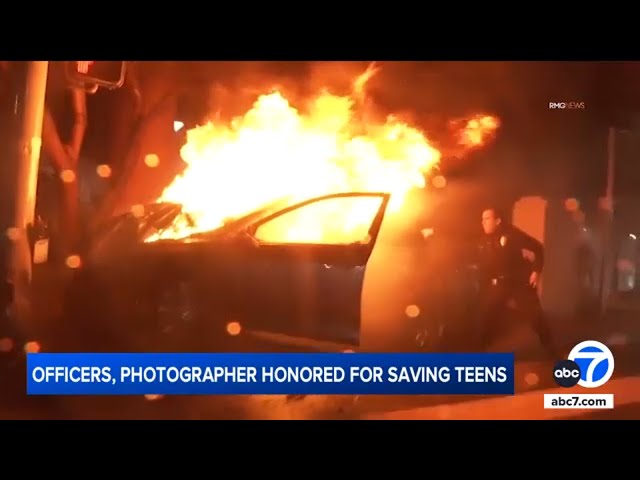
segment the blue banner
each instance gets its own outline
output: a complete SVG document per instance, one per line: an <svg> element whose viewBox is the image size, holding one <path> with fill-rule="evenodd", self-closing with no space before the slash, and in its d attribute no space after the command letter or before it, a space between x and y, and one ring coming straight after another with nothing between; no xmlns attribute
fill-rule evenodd
<svg viewBox="0 0 640 480"><path fill-rule="evenodd" d="M127 354L119 353L106 354L90 353L32 353L27 357L27 393L33 395L133 395L154 394L177 395L258 394L370 394L417 395L430 394L509 395L514 393L514 355L510 353L466 354L415 354L325 353L293 354L238 353L232 354L210 353Z"/></svg>

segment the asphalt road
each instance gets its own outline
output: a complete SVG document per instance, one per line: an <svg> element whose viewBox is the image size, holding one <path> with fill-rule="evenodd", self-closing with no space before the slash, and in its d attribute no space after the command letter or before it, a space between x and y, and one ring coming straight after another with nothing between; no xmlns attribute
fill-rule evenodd
<svg viewBox="0 0 640 480"><path fill-rule="evenodd" d="M593 412L593 411L574 417L573 420L636 420L640 419L640 402L621 406L611 410Z"/></svg>
<svg viewBox="0 0 640 480"><path fill-rule="evenodd" d="M640 402L639 402L628 405L624 405L611 410L606 410L602 412L589 412L572 419L575 420L636 420L640 419Z"/></svg>
<svg viewBox="0 0 640 480"><path fill-rule="evenodd" d="M27 397L24 393L25 373L23 364L3 371L0 386L5 394L0 405L0 419L258 419L521 419L640 419L640 351L634 347L614 348L616 371L612 380L598 391L602 393L614 393L617 407L611 411L543 410L543 393L568 393L556 387L552 379L552 361L521 361L516 364L516 396L510 397L413 396L311 396L290 400L284 396L227 396L223 397L203 396L199 397L181 396L155 398L135 397Z"/></svg>
<svg viewBox="0 0 640 480"><path fill-rule="evenodd" d="M24 355L20 354L13 362L0 358L0 419L386 419L557 419L561 418L582 419L619 418L640 420L640 343L633 343L622 346L611 346L616 359L616 369L613 380L603 388L602 393L615 393L617 407L609 411L543 410L543 393L552 392L556 389L551 372L556 359L541 359L534 336L528 331L516 332L493 347L497 351L516 351L516 395L507 397L417 396L310 396L292 399L284 396L202 396L198 397L180 396L158 398L132 397L26 397ZM56 346L62 334L50 331L52 341L41 340L43 351L66 351L61 345ZM565 340L567 352L578 341L585 340L586 331L581 328L581 334ZM240 351L257 351L261 349L249 343L241 346ZM598 339L609 343L604 336L588 334L589 338ZM51 313L52 304L47 304L46 309ZM236 338L242 343L245 335Z"/></svg>

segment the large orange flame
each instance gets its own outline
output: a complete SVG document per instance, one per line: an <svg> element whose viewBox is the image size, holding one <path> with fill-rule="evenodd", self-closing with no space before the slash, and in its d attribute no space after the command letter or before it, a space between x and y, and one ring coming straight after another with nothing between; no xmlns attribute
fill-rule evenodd
<svg viewBox="0 0 640 480"><path fill-rule="evenodd" d="M353 82L353 95L344 98L324 91L313 99L304 112L294 108L281 92L277 91L260 96L249 111L229 124L211 122L187 132L187 142L180 152L188 167L164 191L159 201L181 204L190 221L179 217L172 227L146 240L183 238L195 233L218 229L226 219L241 216L283 197L296 201L330 193L357 191L387 192L391 194L390 211L398 211L407 193L414 188L425 188L425 176L438 165L441 155L421 131L391 116L380 122L373 121L364 111L366 82L378 71L374 64ZM337 239L336 225L348 221L350 227L369 226L371 212L358 206L358 202L344 203L338 208L328 210L313 223L280 225L282 238L294 241L328 241ZM467 148L477 147L498 127L497 119L487 116L475 118L459 129L460 141Z"/></svg>

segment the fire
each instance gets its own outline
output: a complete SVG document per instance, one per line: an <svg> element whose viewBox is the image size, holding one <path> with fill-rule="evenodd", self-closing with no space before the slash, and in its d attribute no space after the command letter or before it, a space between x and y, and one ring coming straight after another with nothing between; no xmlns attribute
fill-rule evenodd
<svg viewBox="0 0 640 480"><path fill-rule="evenodd" d="M499 121L496 117L487 115L475 115L473 118L451 122L454 130L458 130L458 143L463 146L469 148L474 148L483 145L492 136L499 126ZM462 128L459 128L460 124L463 124Z"/></svg>
<svg viewBox="0 0 640 480"><path fill-rule="evenodd" d="M182 204L184 216L178 218L170 228L155 234L146 241L183 238L196 233L214 230L222 226L226 219L242 216L282 198L297 201L331 193L352 192L386 192L392 194L388 209L394 213L401 207L407 193L412 189L425 187L426 177L439 163L441 154L420 130L391 116L381 121L374 121L365 107L365 84L378 71L373 65L354 81L352 95L345 97L322 92L303 110L295 108L279 90L261 95L247 113L228 124L213 121L188 131L181 155L188 166L164 191L158 201ZM339 235L359 229L368 230L372 217L371 207L361 202L344 201L330 205L311 222L278 226L279 232L269 232L287 240L307 242L340 241ZM477 120L477 124L461 129L473 131L474 147L485 138L478 131L495 129L498 125Z"/></svg>

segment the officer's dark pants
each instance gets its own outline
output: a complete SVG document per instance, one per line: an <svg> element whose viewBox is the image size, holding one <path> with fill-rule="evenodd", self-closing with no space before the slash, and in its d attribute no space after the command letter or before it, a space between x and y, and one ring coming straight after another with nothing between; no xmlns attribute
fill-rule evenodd
<svg viewBox="0 0 640 480"><path fill-rule="evenodd" d="M510 300L514 303L520 318L527 322L535 332L544 348L555 358L557 354L550 329L545 317L536 289L525 284L521 285L516 285L505 283L499 283L495 285L488 285L483 294L483 300L481 304L481 323L482 333L481 338L482 348L486 349L498 334Z"/></svg>

